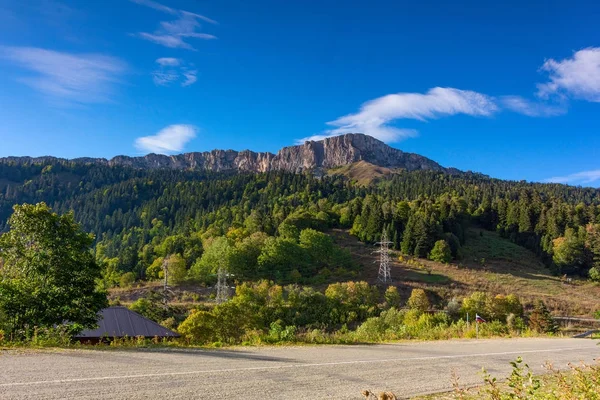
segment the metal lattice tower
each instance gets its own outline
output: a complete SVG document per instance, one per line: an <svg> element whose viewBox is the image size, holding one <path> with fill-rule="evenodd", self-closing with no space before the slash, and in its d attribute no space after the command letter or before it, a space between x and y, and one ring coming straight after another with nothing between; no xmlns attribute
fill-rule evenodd
<svg viewBox="0 0 600 400"><path fill-rule="evenodd" d="M164 277L163 294L163 304L166 309L168 306L169 299L172 293L172 291L168 284L168 258L165 258L162 264L162 268Z"/></svg>
<svg viewBox="0 0 600 400"><path fill-rule="evenodd" d="M376 244L380 245L380 249L375 252L379 254L380 258L379 262L380 264L378 276L378 281L385 283L392 283L391 274L389 251L389 246L393 244L392 242L388 240L385 230L382 235L381 241L376 243Z"/></svg>
<svg viewBox="0 0 600 400"><path fill-rule="evenodd" d="M216 287L216 299L217 304L225 303L229 298L229 288L227 285L227 277L228 275L223 267L219 267L217 277L218 279Z"/></svg>

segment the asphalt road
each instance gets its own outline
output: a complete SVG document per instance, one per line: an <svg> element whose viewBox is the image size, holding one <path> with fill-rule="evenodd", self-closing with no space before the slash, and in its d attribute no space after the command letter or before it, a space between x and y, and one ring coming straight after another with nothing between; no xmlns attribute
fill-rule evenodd
<svg viewBox="0 0 600 400"><path fill-rule="evenodd" d="M510 370L508 362L520 355L537 372L544 372L543 364L549 360L557 367L565 367L568 362L591 361L600 356L600 346L590 339L508 339L498 340L422 342L378 345L245 348L232 350L72 350L0 352L0 399L302 399L361 399L360 391L364 389L393 391L402 398L451 389L451 373L455 370L463 384L473 385L481 382L480 370L484 367L495 376L504 377Z"/></svg>

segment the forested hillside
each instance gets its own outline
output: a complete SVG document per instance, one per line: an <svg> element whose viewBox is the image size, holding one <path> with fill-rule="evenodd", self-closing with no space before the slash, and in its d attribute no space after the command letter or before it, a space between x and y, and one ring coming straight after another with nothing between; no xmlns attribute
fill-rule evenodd
<svg viewBox="0 0 600 400"><path fill-rule="evenodd" d="M0 163L0 230L6 230L6 221L14 204L45 202L57 213L73 211L76 220L96 236L96 257L104 265L106 286L117 285L124 272L138 280L158 278L163 260L167 257L178 278L209 282L219 265L225 266L241 280L266 278L282 282L312 283L330 275L351 276L356 267L346 251L336 246L326 231L330 228L346 228L363 242L377 242L384 230L401 253L422 257L461 258L468 226L477 226L492 231L534 252L552 271L600 278L596 265L600 262L600 191L562 185L503 181L476 174L448 174L431 171L396 171L366 186L358 184L341 175L316 177L309 173L297 174L284 172L252 173L221 173L164 169L149 170L84 163L51 160L40 164Z"/></svg>

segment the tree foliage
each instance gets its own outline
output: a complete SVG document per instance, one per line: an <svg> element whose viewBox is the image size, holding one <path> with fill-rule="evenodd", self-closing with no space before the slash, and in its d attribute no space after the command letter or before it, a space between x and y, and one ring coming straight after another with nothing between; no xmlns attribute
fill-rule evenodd
<svg viewBox="0 0 600 400"><path fill-rule="evenodd" d="M450 247L448 243L444 240L438 240L435 244L429 255L429 259L439 262L443 263L447 263L451 261L452 257L452 252Z"/></svg>
<svg viewBox="0 0 600 400"><path fill-rule="evenodd" d="M429 310L430 306L430 303L427 295L423 289L416 288L412 290L410 297L408 300L407 304L410 309L423 313Z"/></svg>
<svg viewBox="0 0 600 400"><path fill-rule="evenodd" d="M97 290L96 281L101 278L101 271L91 251L93 237L82 231L71 213L60 216L55 213L44 203L33 205L14 206L14 212L8 222L10 229L0 236L0 312L4 314L13 333L22 335L29 329L55 326L66 322L72 326L74 331L95 325L97 321L97 312L107 306L106 293Z"/></svg>
<svg viewBox="0 0 600 400"><path fill-rule="evenodd" d="M600 190L553 184L539 184L498 180L472 173L447 174L431 171L397 172L371 186L358 186L342 176L317 176L276 171L262 174L167 170L145 170L88 163L49 160L41 163L0 163L0 231L7 230L6 222L12 206L17 203L45 201L61 214L74 209L74 216L83 227L96 235L96 259L104 267L103 282L106 287L117 283L121 273L133 272L137 279L156 279L156 274L146 277L147 270L159 258L177 254L185 260L186 268L205 273L215 269L199 261L210 240L224 235L235 250L241 241L257 233L292 242L269 242L268 252L278 246L294 248L293 241L300 247L300 233L306 229L323 232L332 227L351 227L351 232L364 242L378 242L384 230L394 247L411 256L427 257L438 240L447 240L453 258L459 258L469 225L475 223L535 252L547 265L565 273L587 276L589 269L600 262ZM278 274L274 269L279 261L265 256L262 265L250 263L246 268L238 263L239 273L250 278L306 279L314 265L301 259ZM257 251L243 252L250 262ZM323 267L325 275L334 268L339 266Z"/></svg>
<svg viewBox="0 0 600 400"><path fill-rule="evenodd" d="M550 312L545 304L542 300L538 300L535 304L534 308L529 317L529 325L531 329L537 332L544 333L557 333L559 329L558 325L552 317Z"/></svg>

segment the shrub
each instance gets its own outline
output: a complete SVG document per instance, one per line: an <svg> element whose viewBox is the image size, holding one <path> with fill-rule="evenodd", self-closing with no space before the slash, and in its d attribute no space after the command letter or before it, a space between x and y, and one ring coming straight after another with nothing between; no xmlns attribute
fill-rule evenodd
<svg viewBox="0 0 600 400"><path fill-rule="evenodd" d="M597 267L593 267L589 270L588 274L590 279L591 280L595 282L600 282L600 269Z"/></svg>
<svg viewBox="0 0 600 400"><path fill-rule="evenodd" d="M216 325L216 317L209 312L194 310L181 324L178 329L178 331L188 342L203 343L207 343L214 342L216 339L215 331Z"/></svg>
<svg viewBox="0 0 600 400"><path fill-rule="evenodd" d="M145 276L147 280L155 280L159 279L163 277L163 268L162 266L164 259L163 257L159 257L154 260L150 266L146 269Z"/></svg>
<svg viewBox="0 0 600 400"><path fill-rule="evenodd" d="M480 325L480 331L482 335L489 336L503 336L509 333L506 325L497 320L481 324Z"/></svg>
<svg viewBox="0 0 600 400"><path fill-rule="evenodd" d="M461 304L460 303L456 298L452 298L448 303L446 307L446 310L449 316L454 319L458 319L460 315L461 308Z"/></svg>
<svg viewBox="0 0 600 400"><path fill-rule="evenodd" d="M447 263L451 261L452 257L452 251L448 243L444 240L438 240L435 244L429 255L429 259L439 262L443 263Z"/></svg>
<svg viewBox="0 0 600 400"><path fill-rule="evenodd" d="M389 286L386 290L384 296L386 304L386 307L389 308L395 307L396 308L400 306L400 304L401 300L400 295L396 287L392 286Z"/></svg>
<svg viewBox="0 0 600 400"><path fill-rule="evenodd" d="M499 295L492 297L487 297L485 305L485 310L481 312L492 319L505 320L509 314L513 314L516 316L523 316L523 308L518 298L515 295L511 294L507 296Z"/></svg>
<svg viewBox="0 0 600 400"><path fill-rule="evenodd" d="M506 320L507 328L511 331L520 333L525 331L527 328L527 326L524 320L521 316L515 316L517 315L511 313L507 316Z"/></svg>
<svg viewBox="0 0 600 400"><path fill-rule="evenodd" d="M355 336L358 340L367 341L376 341L390 339L397 339L402 337L406 327L403 325L404 317L404 313L394 308L390 308L389 310L382 312L380 316L370 318L358 327L355 332Z"/></svg>
<svg viewBox="0 0 600 400"><path fill-rule="evenodd" d="M546 366L549 373L540 378L535 377L528 365L523 362L522 358L518 357L515 361L511 362L512 370L510 374L501 385L496 377L492 377L485 369L483 370L484 386L475 390L461 388L456 377L454 379L454 398L466 400L490 400L519 399L538 400L561 399L598 399L598 387L600 380L600 365L588 365L582 364L578 366L569 364L570 371L566 372L554 369L551 364Z"/></svg>
<svg viewBox="0 0 600 400"><path fill-rule="evenodd" d="M290 342L295 340L297 328L294 326L283 326L281 320L271 323L268 337L270 342Z"/></svg>
<svg viewBox="0 0 600 400"><path fill-rule="evenodd" d="M463 299L462 312L463 315L469 314L471 319L475 319L475 314L478 314L486 319L490 317L486 311L487 306L489 302L489 295L484 292L473 292L470 296Z"/></svg>
<svg viewBox="0 0 600 400"><path fill-rule="evenodd" d="M540 333L557 333L559 329L558 325L557 325L543 301L538 300L535 305L533 310L529 317L529 327L533 330Z"/></svg>
<svg viewBox="0 0 600 400"><path fill-rule="evenodd" d="M175 329L177 325L177 323L174 317L168 317L168 318L160 322L160 326L161 325L169 329Z"/></svg>
<svg viewBox="0 0 600 400"><path fill-rule="evenodd" d="M123 288L130 288L133 284L135 281L135 274L132 272L128 272L121 275L119 282L119 286Z"/></svg>
<svg viewBox="0 0 600 400"><path fill-rule="evenodd" d="M430 303L428 298L424 290L416 288L412 290L411 295L407 303L408 307L412 310L416 310L422 313L426 311L430 308Z"/></svg>

